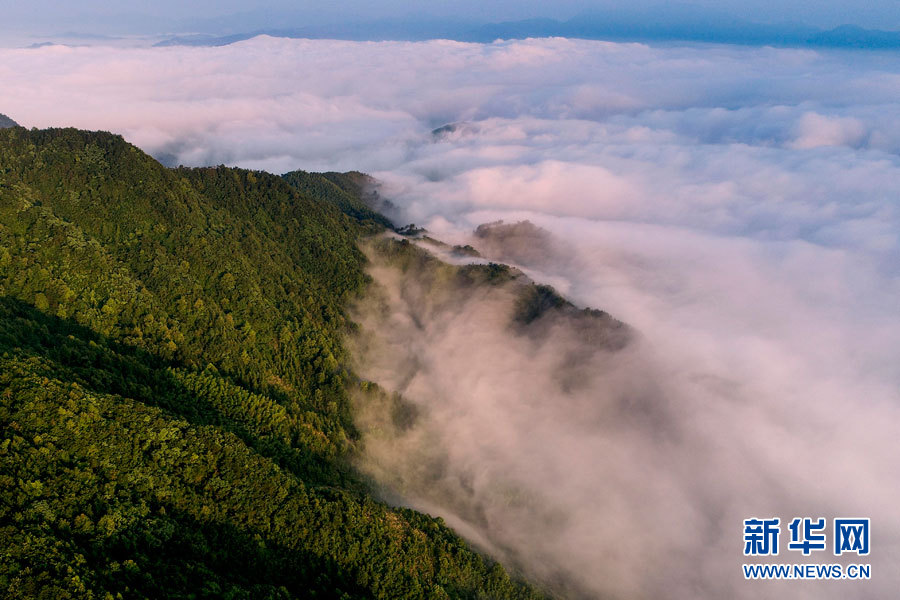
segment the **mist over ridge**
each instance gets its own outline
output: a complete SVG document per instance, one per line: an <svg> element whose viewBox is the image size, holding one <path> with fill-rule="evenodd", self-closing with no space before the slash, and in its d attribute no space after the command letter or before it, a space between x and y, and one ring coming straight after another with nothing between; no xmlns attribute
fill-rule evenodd
<svg viewBox="0 0 900 600"><path fill-rule="evenodd" d="M886 510L893 494L885 474L868 478L858 468L873 453L882 457L891 437L896 406L881 406L872 420L840 409L829 389L836 379L797 392L788 406L770 393L801 373L794 364L780 374L766 354L776 347L732 349L770 372L723 371L698 342L692 349L660 322L669 315L656 315L658 327L644 331L626 326L603 314L566 309L562 298L543 303L532 319L523 319L523 298L534 297L535 283L516 268L473 288L471 275L455 275L452 267L426 256L435 252L435 241L423 237L416 250L391 248L381 242L367 252L374 288L352 313L361 328L353 346L357 372L398 396L361 398L356 407L365 449L358 466L384 486L385 498L441 517L476 545L560 597L757 597L761 590L806 598L848 597L824 582L797 592L786 581L749 587L741 577L732 537L749 503L775 514L847 514L864 506L881 506L879 522L891 522ZM470 239L483 256L517 263L537 278L570 245L526 221L515 224L493 223L479 227ZM588 264L579 259L557 262L555 272L570 276ZM437 253L462 266L471 261L438 245ZM802 403L809 392L836 404L818 405ZM835 432L849 433L855 440L836 447ZM805 431L811 421L827 445ZM809 473L824 460L830 475ZM858 487L850 494L844 484L852 478ZM888 573L890 566L878 560L875 566ZM498 266L480 260L480 270Z"/></svg>

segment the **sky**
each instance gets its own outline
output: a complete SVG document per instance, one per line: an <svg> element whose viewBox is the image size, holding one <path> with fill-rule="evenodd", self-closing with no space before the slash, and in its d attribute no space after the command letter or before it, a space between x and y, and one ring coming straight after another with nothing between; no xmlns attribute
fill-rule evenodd
<svg viewBox="0 0 900 600"><path fill-rule="evenodd" d="M121 34L160 34L178 32L232 33L269 28L299 27L339 22L360 22L383 19L445 19L481 23L542 17L565 20L584 12L598 12L613 20L634 13L652 15L664 6L667 13L687 15L688 20L704 13L764 23L793 22L828 28L843 24L853 24L871 28L900 30L900 4L895 0L869 0L865 2L848 2L841 0L683 0L677 3L665 3L658 0L562 0L550 3L529 0L459 1L437 0L410 10L409 2L348 0L337 2L271 0L249 4L233 0L219 1L204 0L188 3L171 0L125 2L112 4L104 0L83 0L75 3L58 0L36 0L28 3L5 0L0 3L0 35L17 40L31 36L54 36L68 32L114 35Z"/></svg>
<svg viewBox="0 0 900 600"><path fill-rule="evenodd" d="M634 344L612 354L584 342L570 326L549 324L541 336L522 336L508 328L509 298L488 294L436 303L433 290L373 262L371 275L391 310L355 309L363 331L397 353L359 351L358 371L414 402L421 415L411 428L384 439L361 414L367 444L360 465L380 481L392 499L441 516L475 543L536 577L597 597L861 598L887 596L900 585L900 518L896 424L900 418L900 205L900 66L895 53L716 45L650 45L555 38L475 44L448 41L360 42L259 37L220 48L68 46L0 50L0 110L26 127L70 126L114 131L169 165L223 164L270 170L363 170L377 177L399 223L415 222L448 242L480 246L487 258L515 264L536 281L553 285L580 307L602 308L634 329ZM871 582L746 582L740 574L742 519L761 516L872 517ZM534 224L495 241L472 234L478 225L499 220Z"/></svg>

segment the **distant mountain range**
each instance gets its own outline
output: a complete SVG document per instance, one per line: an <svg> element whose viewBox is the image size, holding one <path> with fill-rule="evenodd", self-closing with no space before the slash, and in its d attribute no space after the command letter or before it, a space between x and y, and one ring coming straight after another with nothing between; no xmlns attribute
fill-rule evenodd
<svg viewBox="0 0 900 600"><path fill-rule="evenodd" d="M0 112L0 129L5 128L14 127L18 125L15 121L5 115Z"/></svg>
<svg viewBox="0 0 900 600"><path fill-rule="evenodd" d="M450 39L458 41L488 43L498 39L516 39L554 37L624 41L683 41L759 45L877 49L900 49L900 32L868 29L853 25L843 25L827 30L796 23L772 24L757 23L710 11L685 11L683 7L657 7L614 14L600 13L585 13L565 21L542 18L474 25L464 22L389 20L352 24L257 29L225 35L209 34L176 35L158 42L156 46L221 46L263 35L292 38L365 40L403 40Z"/></svg>

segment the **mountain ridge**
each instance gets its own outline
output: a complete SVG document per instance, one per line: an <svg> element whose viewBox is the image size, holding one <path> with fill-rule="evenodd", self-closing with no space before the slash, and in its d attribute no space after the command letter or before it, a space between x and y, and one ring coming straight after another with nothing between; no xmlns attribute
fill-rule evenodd
<svg viewBox="0 0 900 600"><path fill-rule="evenodd" d="M360 237L384 227L363 210L364 199L353 194L367 182L361 174L307 174L303 190L275 174L231 168L168 169L117 135L68 129L32 130L12 128L0 131L0 480L0 586L6 597L185 597L286 598L316 596L327 598L543 598L543 593L508 575L502 566L474 551L439 519L377 501L348 460L359 442L348 393L378 395L377 387L360 380L348 367L344 336L353 329L344 307L367 286L366 259L357 246ZM330 197L314 195L315 184L330 189Z"/></svg>
<svg viewBox="0 0 900 600"><path fill-rule="evenodd" d="M382 23L380 27L341 30L331 27L263 28L223 35L211 34L174 35L157 42L154 46L224 46L262 36L296 39L343 39L361 41L423 41L435 39L449 39L462 42L489 43L499 40L557 37L593 40L655 42L687 42L804 47L871 49L890 50L900 48L900 31L880 30L845 24L827 29L792 23L767 24L700 13L689 18L663 19L655 11L647 11L612 20L602 13L586 13L567 20L540 18L498 22L475 26L439 28L428 27L419 32L402 28L401 23L389 24Z"/></svg>

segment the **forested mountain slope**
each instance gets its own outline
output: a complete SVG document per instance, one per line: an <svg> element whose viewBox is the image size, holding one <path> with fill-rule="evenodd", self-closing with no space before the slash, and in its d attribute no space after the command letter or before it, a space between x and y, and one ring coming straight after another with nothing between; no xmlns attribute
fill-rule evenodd
<svg viewBox="0 0 900 600"><path fill-rule="evenodd" d="M299 191L330 202L347 214L359 220L368 220L384 226L391 227L392 223L384 216L371 208L380 200L378 194L374 190L374 179L360 172L338 173L311 173L303 171L293 171L282 175L284 179Z"/></svg>
<svg viewBox="0 0 900 600"><path fill-rule="evenodd" d="M342 340L349 327L344 307L366 287L365 258L356 246L359 237L384 223L339 175L306 174L295 183L266 173L224 168L169 170L116 135L67 129L38 131L14 127L0 133L0 596L12 598L533 598L539 595L472 550L438 519L375 502L346 462L356 440L347 388L355 385Z"/></svg>

